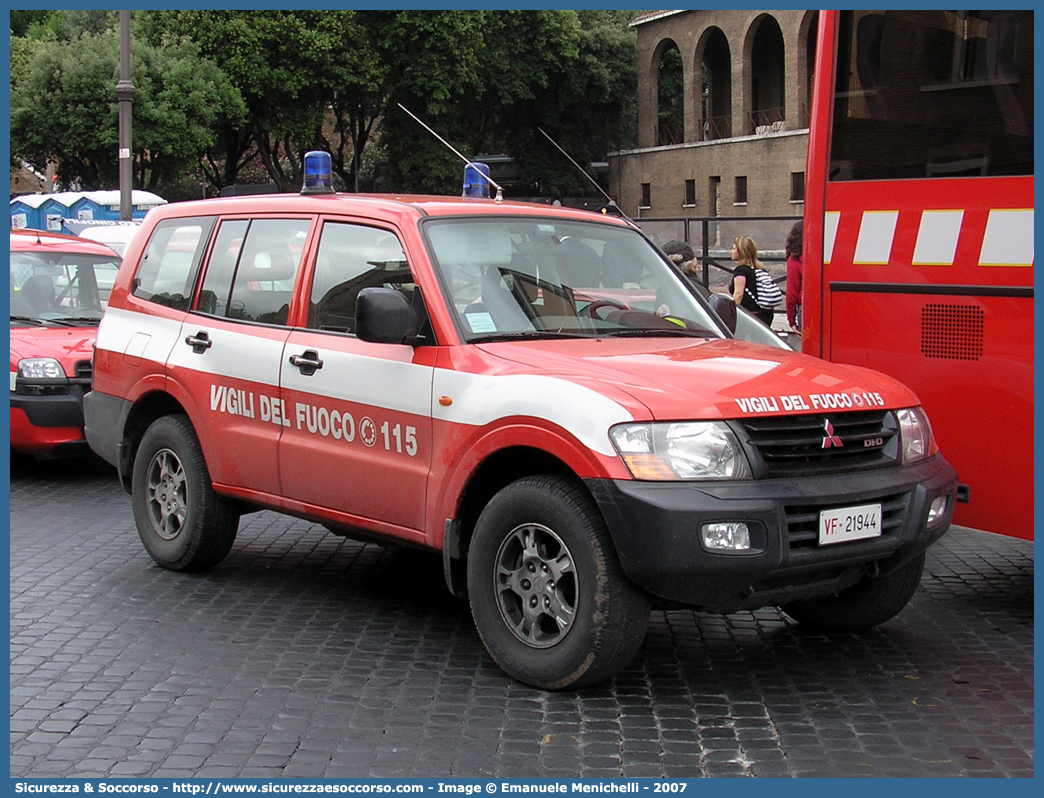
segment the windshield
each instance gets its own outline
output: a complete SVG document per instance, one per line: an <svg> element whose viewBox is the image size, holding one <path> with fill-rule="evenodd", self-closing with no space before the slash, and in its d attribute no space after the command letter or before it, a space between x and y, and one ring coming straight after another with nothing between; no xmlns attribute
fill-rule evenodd
<svg viewBox="0 0 1044 798"><path fill-rule="evenodd" d="M54 252L12 252L10 259L10 313L12 326L39 325L95 325L102 316L118 270L119 259L86 254Z"/></svg>
<svg viewBox="0 0 1044 798"><path fill-rule="evenodd" d="M520 338L678 335L700 337L724 337L711 312L647 240L634 230L605 224L543 219L497 217L488 219L444 219L428 221L425 231L436 267L448 292L458 326L468 341Z"/></svg>

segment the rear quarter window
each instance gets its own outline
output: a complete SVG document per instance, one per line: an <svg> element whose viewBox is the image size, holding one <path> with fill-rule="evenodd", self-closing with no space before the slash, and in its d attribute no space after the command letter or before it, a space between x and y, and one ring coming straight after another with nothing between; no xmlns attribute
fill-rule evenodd
<svg viewBox="0 0 1044 798"><path fill-rule="evenodd" d="M203 253L215 221L213 217L197 217L193 218L163 220L153 231L138 266L132 286L132 294L142 299L176 309L188 310Z"/></svg>

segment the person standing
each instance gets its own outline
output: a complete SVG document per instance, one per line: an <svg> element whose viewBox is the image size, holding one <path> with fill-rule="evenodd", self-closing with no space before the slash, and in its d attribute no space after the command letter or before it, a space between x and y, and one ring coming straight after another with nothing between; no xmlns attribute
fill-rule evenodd
<svg viewBox="0 0 1044 798"><path fill-rule="evenodd" d="M750 237L740 236L735 239L730 258L737 264L729 289L736 304L741 306L759 318L766 326L771 326L774 315L773 307L763 307L759 304L757 270L765 271L763 266L757 257L757 246Z"/></svg>
<svg viewBox="0 0 1044 798"><path fill-rule="evenodd" d="M802 315L803 265L802 259L803 251L803 222L799 220L793 226L785 241L786 267L786 308L787 320L790 328L800 334L803 328Z"/></svg>

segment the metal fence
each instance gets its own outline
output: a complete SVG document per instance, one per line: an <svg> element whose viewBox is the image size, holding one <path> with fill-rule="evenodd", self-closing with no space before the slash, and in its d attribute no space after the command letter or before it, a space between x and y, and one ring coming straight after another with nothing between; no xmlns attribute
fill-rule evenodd
<svg viewBox="0 0 1044 798"><path fill-rule="evenodd" d="M696 253L701 266L701 282L708 287L720 287L730 282L733 271L731 249L735 238L742 235L752 238L758 247L759 257L777 283L785 279L785 264L784 243L793 225L802 216L749 216L745 217L697 217L642 219L635 220L652 240L660 246L671 240L686 240Z"/></svg>

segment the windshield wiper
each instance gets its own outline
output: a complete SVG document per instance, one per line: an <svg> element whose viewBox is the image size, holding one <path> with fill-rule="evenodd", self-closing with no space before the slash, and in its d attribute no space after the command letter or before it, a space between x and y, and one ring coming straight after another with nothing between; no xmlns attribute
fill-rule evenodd
<svg viewBox="0 0 1044 798"><path fill-rule="evenodd" d="M100 322L100 318L90 317L71 317L63 316L59 318L29 319L40 324L40 326L52 325L70 327L84 326L84 323L95 327ZM26 317L11 317L14 318L28 318Z"/></svg>
<svg viewBox="0 0 1044 798"><path fill-rule="evenodd" d="M45 321L34 317L15 315L10 316L11 321L23 322L39 326L45 326Z"/></svg>
<svg viewBox="0 0 1044 798"><path fill-rule="evenodd" d="M511 340L583 339L593 337L589 334L570 332L572 333L533 330L529 331L500 332L474 335L467 340L472 343L484 343Z"/></svg>
<svg viewBox="0 0 1044 798"><path fill-rule="evenodd" d="M716 338L721 337L712 331L703 329L684 329L680 328L675 329L665 328L622 328L598 332L599 337L653 337L674 336L704 338Z"/></svg>

